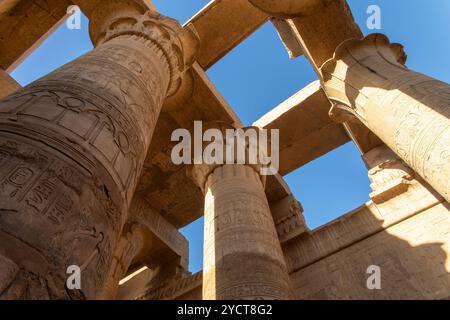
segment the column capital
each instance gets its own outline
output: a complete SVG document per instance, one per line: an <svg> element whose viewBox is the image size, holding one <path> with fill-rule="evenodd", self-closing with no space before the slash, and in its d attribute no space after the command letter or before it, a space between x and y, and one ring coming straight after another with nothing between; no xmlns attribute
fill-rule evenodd
<svg viewBox="0 0 450 320"><path fill-rule="evenodd" d="M332 58L326 61L320 69L323 87L329 99L334 106L330 113L337 118L344 119L350 115L355 116L372 131L410 167L441 194L448 201L450 197L450 168L449 164L450 152L448 141L450 141L450 85L409 69L404 65L407 57L401 44L390 43L387 37L381 34L372 34L362 39L348 40L339 45Z"/></svg>
<svg viewBox="0 0 450 320"><path fill-rule="evenodd" d="M127 36L132 38L160 51L167 61L170 69L171 80L168 92L168 96L175 94L178 90L181 84L181 74L195 61L195 56L199 46L199 38L192 24L183 28L177 20L165 16L151 10L146 6L137 1L113 0L106 3L102 2L96 6L90 15L90 35L95 47L122 36Z"/></svg>
<svg viewBox="0 0 450 320"><path fill-rule="evenodd" d="M234 166L236 170L232 170L224 169L223 172L232 173L241 171L237 168L247 167L255 172L260 178L264 187L267 178L259 172L263 166L261 162L260 153L264 151L260 147L260 140L259 136L256 137L257 141L257 145L256 147L246 140L247 134L251 129L258 134L261 128L253 126L238 128L228 123L217 121L210 121L203 126L203 130L206 131L212 129L220 131L223 138L222 145L224 158L222 163L213 163L211 164L205 163L205 159L202 159L203 163L197 164L193 161L194 165L187 167L187 175L201 188L203 192L206 192L208 179L216 169L226 166L230 168ZM236 139L244 138L243 144L245 148L245 159L240 159L239 154L239 143ZM227 146L233 146L233 161L230 161L227 154L228 149ZM229 141L227 131L231 129L235 130L232 141ZM251 152L249 151L257 152L257 157L251 161ZM203 143L202 153L209 142ZM240 135L236 132L240 130L243 136ZM268 136L269 143L270 145L270 139Z"/></svg>
<svg viewBox="0 0 450 320"><path fill-rule="evenodd" d="M343 42L337 47L333 56L320 67L322 78L326 93L332 104L330 112L330 117L337 122L345 122L355 117L364 123L366 123L365 115L356 106L356 104L364 104L367 102L364 96L359 94L359 90L364 86L380 87L380 80L385 77L396 76L391 74L399 70L403 71L407 70L405 65L407 56L402 45L397 43L391 43L385 35L378 33L373 33L361 39L350 39ZM355 72L355 70L360 73L358 77L350 77L351 72ZM390 71L385 65L387 64L393 67Z"/></svg>
<svg viewBox="0 0 450 320"><path fill-rule="evenodd" d="M288 18L302 16L312 14L322 6L324 1L322 0L261 0L249 0L250 3L261 10L275 17Z"/></svg>

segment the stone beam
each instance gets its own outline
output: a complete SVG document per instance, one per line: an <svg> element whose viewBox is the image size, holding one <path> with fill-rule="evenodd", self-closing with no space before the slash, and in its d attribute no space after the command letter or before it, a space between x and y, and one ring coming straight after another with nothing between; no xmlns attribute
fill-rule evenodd
<svg viewBox="0 0 450 320"><path fill-rule="evenodd" d="M145 270L140 274L123 284L119 289L119 293L118 298L122 300L202 300L202 271L193 275L187 275L180 278L173 278L163 282L156 286L148 288L142 285L152 278L153 274L151 270Z"/></svg>
<svg viewBox="0 0 450 320"><path fill-rule="evenodd" d="M166 101L156 127L151 146L145 162L144 169L137 191L141 195L151 204L155 211L160 213L166 220L178 228L185 226L199 218L203 215L203 196L201 191L187 175L185 166L175 166L171 159L171 152L176 143L170 141L171 133L176 129L185 128L191 131L194 121L199 120L206 122L211 121L221 121L237 127L243 127L242 123L211 82L205 72L199 64L195 63L191 69L184 75L182 85L178 94ZM270 206L293 194L280 175L268 176L265 190ZM301 215L292 215L287 209L286 214L292 223L301 225ZM277 216L274 222L287 223L282 217ZM281 226L277 225L277 229L282 230Z"/></svg>
<svg viewBox="0 0 450 320"><path fill-rule="evenodd" d="M171 135L174 130L181 128L190 129L197 119L205 122L217 119L226 122L241 125L240 121L211 82L202 68L197 63L184 75L181 88L178 94L167 101L159 118L137 191L152 205L155 210L176 227L180 228L194 221L203 215L203 197L200 189L187 177L185 167L173 164L171 157L171 150L177 144L171 141Z"/></svg>
<svg viewBox="0 0 450 320"><path fill-rule="evenodd" d="M304 1L286 0L248 0L254 5L269 14L275 16L273 21L290 53L293 57L303 54L308 58L319 76L321 75L319 69L324 62L333 57L334 52L338 45L344 41L349 39L362 38L363 34L354 19L346 0L308 0ZM381 140L357 119L351 119L344 124L344 128L355 143L362 154L382 145Z"/></svg>
<svg viewBox="0 0 450 320"><path fill-rule="evenodd" d="M246 0L217 0L212 1L190 20L187 24L193 24L199 35L201 42L200 50L197 57L199 64L205 69L209 68L244 40L255 31L263 24L269 20L269 15L255 8Z"/></svg>
<svg viewBox="0 0 450 320"><path fill-rule="evenodd" d="M48 0L44 1L32 0L23 0L19 1L11 1L3 2L0 11L5 13L0 14L0 67L6 70L11 70L24 59L46 39L59 25L63 20L66 15L67 8L73 3L68 0Z"/></svg>
<svg viewBox="0 0 450 320"><path fill-rule="evenodd" d="M261 0L248 0L253 4L258 7L262 10L272 15L286 18L293 17L310 14L320 10L325 1L321 0Z"/></svg>
<svg viewBox="0 0 450 320"><path fill-rule="evenodd" d="M0 99L2 99L7 96L11 94L17 90L21 88L21 86L6 72L0 69Z"/></svg>
<svg viewBox="0 0 450 320"><path fill-rule="evenodd" d="M8 13L11 9L15 7L20 0L4 0L0 2L0 16L4 16L3 15Z"/></svg>
<svg viewBox="0 0 450 320"><path fill-rule="evenodd" d="M284 176L311 161L325 154L346 143L350 140L342 125L335 122L329 117L329 110L331 105L322 89L319 81L315 81L288 99L254 123L255 126L266 129L280 129L280 174Z"/></svg>
<svg viewBox="0 0 450 320"><path fill-rule="evenodd" d="M113 299L117 297L120 283L127 283L122 287L121 294L128 291L124 289L132 287L134 292L138 293L137 287L146 285L151 288L157 286L168 279L181 274L187 274L189 247L188 242L180 232L160 215L152 209L145 199L136 195L129 210L130 215L114 253L114 262L109 270L108 281L103 292L102 299ZM136 287L135 281L143 282Z"/></svg>
<svg viewBox="0 0 450 320"><path fill-rule="evenodd" d="M154 268L158 266L163 265L175 259L179 260L179 266L186 270L188 269L188 257L189 249L188 242L182 234L171 224L159 214L153 210L146 200L136 196L133 200L130 210L131 217L129 218L130 223L137 223L145 229L145 235L144 248L140 255L136 256L134 260L134 270L144 265L150 268Z"/></svg>

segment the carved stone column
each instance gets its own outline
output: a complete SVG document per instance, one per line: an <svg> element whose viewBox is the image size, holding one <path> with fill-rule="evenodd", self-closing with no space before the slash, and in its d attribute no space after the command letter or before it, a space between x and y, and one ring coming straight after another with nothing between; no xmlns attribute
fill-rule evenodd
<svg viewBox="0 0 450 320"><path fill-rule="evenodd" d="M401 45L392 43L382 34L373 34L362 40L350 40L343 43L338 47L333 58L327 61L321 68L326 93L334 105L330 114L338 120L345 121L349 115L356 116L401 158L433 187L449 202L450 199L450 85L405 68L406 56Z"/></svg>
<svg viewBox="0 0 450 320"><path fill-rule="evenodd" d="M185 66L180 28L177 22L150 11L132 1L100 1L91 16L91 33L96 49L17 92L0 103L0 298L31 298L35 299L56 298L98 298L103 289L113 255L127 217L127 210L132 198L164 99L176 91L179 83L179 76ZM69 265L78 265L81 269L82 289L77 291L65 289L66 271Z"/></svg>
<svg viewBox="0 0 450 320"><path fill-rule="evenodd" d="M205 211L203 289L203 299L290 299L290 294L288 274L280 244L264 190L264 184L259 173L252 165L237 165L205 166L199 165L194 168L192 174L205 193Z"/></svg>

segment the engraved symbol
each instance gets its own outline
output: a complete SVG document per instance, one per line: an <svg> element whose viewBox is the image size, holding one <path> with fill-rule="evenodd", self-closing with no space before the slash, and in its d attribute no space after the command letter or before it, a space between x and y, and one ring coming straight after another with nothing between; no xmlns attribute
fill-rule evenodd
<svg viewBox="0 0 450 320"><path fill-rule="evenodd" d="M9 178L9 182L17 186L22 186L26 184L32 177L33 175L33 171L27 168L22 167L17 169L13 172L13 173Z"/></svg>

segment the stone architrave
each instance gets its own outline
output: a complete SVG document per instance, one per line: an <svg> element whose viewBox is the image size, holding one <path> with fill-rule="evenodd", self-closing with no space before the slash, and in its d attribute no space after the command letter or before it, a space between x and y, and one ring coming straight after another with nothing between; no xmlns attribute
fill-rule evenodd
<svg viewBox="0 0 450 320"><path fill-rule="evenodd" d="M337 120L345 121L349 116L355 116L371 130L392 150L448 201L450 200L450 85L404 67L406 56L401 45L391 44L383 34L372 34L361 40L347 40L338 47L333 58L324 63L321 69L325 91L333 105L330 115Z"/></svg>
<svg viewBox="0 0 450 320"><path fill-rule="evenodd" d="M134 192L162 105L166 97L176 92L185 66L183 42L186 32L173 20L151 11L134 1L101 1L89 16L91 23L90 33L96 49L44 77L0 102L0 299L86 299L99 298L105 285L115 249L118 244ZM68 290L66 286L67 268L76 264L81 270L81 290Z"/></svg>
<svg viewBox="0 0 450 320"><path fill-rule="evenodd" d="M5 71L1 69L0 70L0 99L2 99L11 94L15 91L21 88L21 86Z"/></svg>

